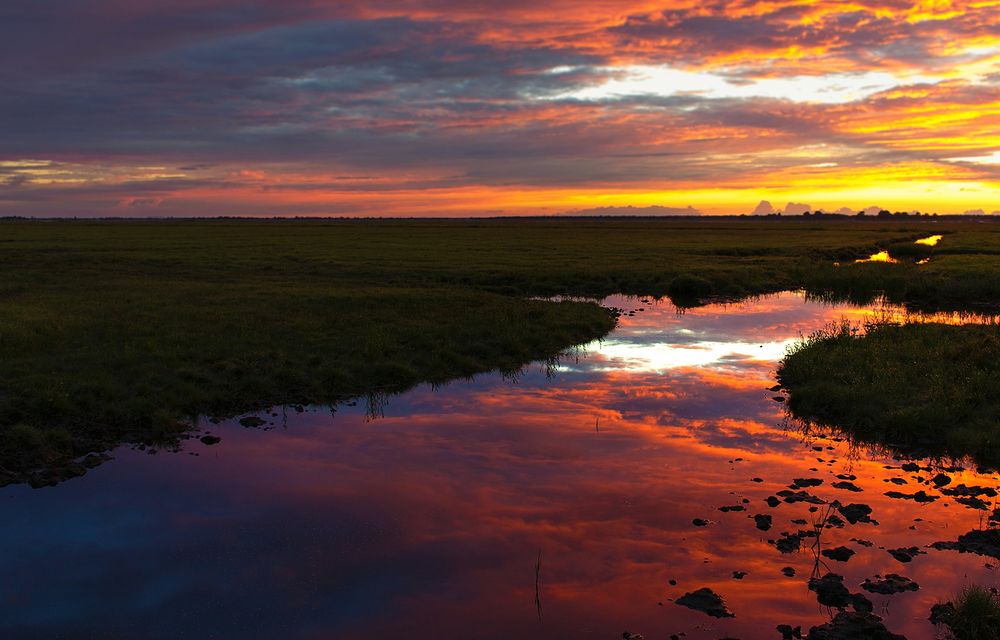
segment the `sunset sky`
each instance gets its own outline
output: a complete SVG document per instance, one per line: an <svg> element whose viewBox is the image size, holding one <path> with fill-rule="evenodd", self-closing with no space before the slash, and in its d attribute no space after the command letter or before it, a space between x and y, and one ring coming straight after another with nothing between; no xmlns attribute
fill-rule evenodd
<svg viewBox="0 0 1000 640"><path fill-rule="evenodd" d="M518 0L484 3L450 0L3 0L0 14L0 215L61 216L320 215L526 215L628 206L692 207L707 214L748 213L764 198L780 209L791 201L825 209L877 207L947 213L1000 209L1000 0L906 2Z"/></svg>

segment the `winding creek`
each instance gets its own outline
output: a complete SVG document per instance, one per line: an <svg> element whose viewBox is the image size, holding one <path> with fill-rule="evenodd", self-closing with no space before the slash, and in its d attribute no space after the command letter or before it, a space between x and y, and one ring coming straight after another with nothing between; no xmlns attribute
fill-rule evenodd
<svg viewBox="0 0 1000 640"><path fill-rule="evenodd" d="M890 631L915 640L936 638L929 610L969 582L996 585L999 559L935 544L988 525L998 474L905 460L850 445L836 437L806 436L790 422L771 388L778 359L800 337L844 317L859 321L884 309L825 304L786 293L734 305L714 305L680 312L665 300L611 298L604 303L626 310L615 332L554 364L535 364L515 379L488 374L435 389L424 385L381 404L259 413L265 424L250 429L235 420L200 427L222 441L188 439L180 452L114 451L114 460L56 487L34 490L22 485L0 488L0 636L7 638L622 638L626 632L652 638L774 640L779 624L809 628L829 621L835 610L820 604L808 580L834 572L851 593L864 594ZM716 618L674 602L704 587L721 596L733 617ZM864 590L861 584L891 574L909 577L919 588L889 595ZM870 523L828 507L833 500L871 507ZM828 515L819 537L797 536Z"/></svg>

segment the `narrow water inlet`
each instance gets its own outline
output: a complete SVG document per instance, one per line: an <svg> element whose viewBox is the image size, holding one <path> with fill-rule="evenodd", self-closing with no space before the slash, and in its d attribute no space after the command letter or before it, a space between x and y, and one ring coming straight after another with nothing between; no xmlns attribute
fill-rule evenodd
<svg viewBox="0 0 1000 640"><path fill-rule="evenodd" d="M893 258L887 250L880 250L867 258L854 260L855 264L877 262L898 264L900 260ZM943 235L934 235L916 240L914 244L934 247L943 239ZM914 264L921 265L927 264L930 260L929 258L922 258ZM838 262L834 265L840 266Z"/></svg>
<svg viewBox="0 0 1000 640"><path fill-rule="evenodd" d="M0 554L0 602L14 602L0 619L0 635L50 637L130 637L130 630L144 629L143 637L246 638L248 618L267 637L463 638L472 629L490 629L489 638L607 637L697 632L711 621L714 637L773 640L778 623L807 628L827 621L807 583L819 560L856 592L865 580L895 572L920 584L918 592L867 594L891 631L915 640L935 638L928 610L970 580L988 583L995 578L980 556L927 547L976 528L982 515L925 482L941 469L930 460L906 461L854 447L834 435L799 432L788 421L772 374L788 345L831 322L881 317L963 323L960 314L910 317L902 308L821 303L794 292L743 302L679 310L667 301L614 297L602 304L626 310L614 332L554 366L539 364L513 380L498 373L394 395L374 421L364 406L312 407L283 419L262 411L257 428L246 428L236 419L203 427L220 441L188 440L178 455L119 448L113 460L74 480L40 491L14 485L0 489L0 543L17 553ZM855 551L847 562L814 555L811 538L797 537L824 507L811 499L870 506L872 519L823 530L823 548ZM714 619L674 602L705 587L721 597L735 618ZM947 470L952 486L997 487L998 476L971 468ZM905 564L887 551L913 548L924 551ZM919 490L937 499L924 503L905 498ZM55 610L54 597L82 605Z"/></svg>

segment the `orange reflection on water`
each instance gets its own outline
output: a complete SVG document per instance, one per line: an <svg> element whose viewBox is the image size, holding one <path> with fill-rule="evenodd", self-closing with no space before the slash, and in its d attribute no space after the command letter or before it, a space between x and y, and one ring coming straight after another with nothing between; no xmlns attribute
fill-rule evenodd
<svg viewBox="0 0 1000 640"><path fill-rule="evenodd" d="M808 435L789 427L770 387L779 356L774 349L844 316L863 318L879 310L805 302L801 294L782 294L736 305L713 305L680 313L667 302L614 299L607 304L645 310L624 318L612 336L565 360L552 377L534 367L514 381L492 374L435 388L424 385L389 400L382 417L371 421L363 407L313 408L302 414L264 416L275 425L270 431L244 429L235 421L209 427L223 442L209 447L194 439L186 448L199 456L152 456L124 449L114 461L65 486L90 488L85 492L20 492L17 500L34 501L30 519L9 519L0 500L1 542L23 551L0 558L0 602L16 590L22 606L8 616L52 637L126 620L132 629L203 621L219 609L294 638L615 638L627 631L653 638L685 633L687 638L773 640L777 623L808 628L830 619L806 584L810 576L834 570L853 593L874 574L901 573L919 582L921 590L892 596L867 594L891 630L914 640L933 639L934 629L926 620L931 606L971 580L991 584L996 578L982 557L930 550L904 566L885 550L951 540L980 524L983 512L964 508L926 483L932 471L903 472L899 462L820 434ZM817 556L806 538L799 551L783 555L769 541L810 527L817 516L806 502L766 504L797 477L823 480L806 491L825 501L867 503L878 523L823 530L822 549L844 545L857 552L846 564ZM102 597L86 613L50 617L51 581ZM718 620L674 604L673 599L706 586L723 596L736 618ZM74 553L79 521L86 517L115 532L116 546L91 555ZM952 471L953 484L996 486L996 475ZM885 496L891 490L940 496L930 505ZM128 591L109 567L129 565ZM849 473L860 492L831 486ZM772 515L770 531L755 528L756 514ZM535 564L540 556L538 601L536 609ZM77 528L32 524L74 521ZM221 628L215 637L242 637Z"/></svg>
<svg viewBox="0 0 1000 640"><path fill-rule="evenodd" d="M870 255L868 258L855 260L855 263L882 262L883 263L898 263L898 260L892 258L886 249Z"/></svg>
<svg viewBox="0 0 1000 640"><path fill-rule="evenodd" d="M926 238L916 240L915 244L930 246L936 246L940 241L944 237L941 235L933 235Z"/></svg>

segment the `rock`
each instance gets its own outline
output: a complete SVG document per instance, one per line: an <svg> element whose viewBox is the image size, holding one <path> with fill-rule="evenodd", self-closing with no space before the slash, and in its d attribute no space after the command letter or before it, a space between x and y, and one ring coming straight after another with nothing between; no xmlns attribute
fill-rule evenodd
<svg viewBox="0 0 1000 640"><path fill-rule="evenodd" d="M952 478L942 473L939 473L930 480L935 486L940 487L946 486L952 482Z"/></svg>
<svg viewBox="0 0 1000 640"><path fill-rule="evenodd" d="M794 489L799 489L809 487L814 487L823 484L823 480L818 478L798 478L794 479L792 485L789 486Z"/></svg>
<svg viewBox="0 0 1000 640"><path fill-rule="evenodd" d="M936 501L939 497L930 495L922 490L912 494L908 494L896 491L890 491L883 494L888 497L898 499L912 500L918 503L928 503Z"/></svg>
<svg viewBox="0 0 1000 640"><path fill-rule="evenodd" d="M782 533L782 537L776 540L770 540L769 543L773 544L781 554L791 553L799 550L802 540L807 537L815 537L817 534L813 531L801 531L794 534L787 533Z"/></svg>
<svg viewBox="0 0 1000 640"><path fill-rule="evenodd" d="M644 640L644 636L640 634L633 634L627 631L622 633L622 640Z"/></svg>
<svg viewBox="0 0 1000 640"><path fill-rule="evenodd" d="M776 508L780 504L780 500L774 496L770 496L764 501L772 508Z"/></svg>
<svg viewBox="0 0 1000 640"><path fill-rule="evenodd" d="M817 593L817 600L821 605L838 608L845 608L851 603L850 593L843 583L843 577L832 573L828 573L821 578L811 578L808 584L808 588Z"/></svg>
<svg viewBox="0 0 1000 640"><path fill-rule="evenodd" d="M966 486L964 483L950 489L944 488L940 490L942 494L950 496L958 496L975 497L984 495L988 497L997 497L998 494L996 490L992 488L979 486Z"/></svg>
<svg viewBox="0 0 1000 640"><path fill-rule="evenodd" d="M902 471L913 472L918 472L922 469L918 464L914 463L906 463L901 466Z"/></svg>
<svg viewBox="0 0 1000 640"><path fill-rule="evenodd" d="M894 477L886 480L886 482L889 482L898 485L904 485L909 483L903 478Z"/></svg>
<svg viewBox="0 0 1000 640"><path fill-rule="evenodd" d="M781 496L785 503L792 504L800 502L803 502L811 504L826 504L825 501L802 490L799 491L783 490L777 492L777 496Z"/></svg>
<svg viewBox="0 0 1000 640"><path fill-rule="evenodd" d="M956 550L963 553L973 553L1000 559L1000 529L986 529L984 530L974 530L959 536L958 540L953 542L936 542L929 546L941 550Z"/></svg>
<svg viewBox="0 0 1000 640"><path fill-rule="evenodd" d="M796 575L796 571L794 568L790 567L785 567L781 569L782 574L786 576L787 577L793 577Z"/></svg>
<svg viewBox="0 0 1000 640"><path fill-rule="evenodd" d="M826 549L821 552L823 556L839 562L846 562L856 553L852 549L842 546L830 549Z"/></svg>
<svg viewBox="0 0 1000 640"><path fill-rule="evenodd" d="M256 416L249 416L243 418L239 420L239 424L244 427L250 428L254 428L262 426L266 424L266 421Z"/></svg>
<svg viewBox="0 0 1000 640"><path fill-rule="evenodd" d="M769 530L772 526L772 515L754 515L753 518L755 521L756 528L760 530L765 531Z"/></svg>
<svg viewBox="0 0 1000 640"><path fill-rule="evenodd" d="M990 504L986 502L982 499L977 497L959 497L955 498L955 502L970 508L980 510L987 510L990 508Z"/></svg>
<svg viewBox="0 0 1000 640"><path fill-rule="evenodd" d="M919 589L919 585L908 578L897 574L887 574L884 578L875 575L875 579L865 579L861 586L865 590L874 593L889 595L906 591L915 591Z"/></svg>
<svg viewBox="0 0 1000 640"><path fill-rule="evenodd" d="M831 484L834 488L846 490L853 492L859 492L863 491L862 489L853 483L848 481L840 481Z"/></svg>
<svg viewBox="0 0 1000 640"><path fill-rule="evenodd" d="M738 580L742 580L748 573L744 571L733 571L731 575L732 579Z"/></svg>
<svg viewBox="0 0 1000 640"><path fill-rule="evenodd" d="M210 434L201 437L200 440L203 444L208 445L214 445L221 442L221 438L217 436L211 435Z"/></svg>
<svg viewBox="0 0 1000 640"><path fill-rule="evenodd" d="M811 628L805 640L907 640L904 636L891 633L884 625L881 619L869 613L847 612L840 612L830 622Z"/></svg>
<svg viewBox="0 0 1000 640"><path fill-rule="evenodd" d="M839 505L837 509L846 519L852 525L860 522L871 523L875 522L870 517L872 510L870 506L863 504L852 504L846 505Z"/></svg>
<svg viewBox="0 0 1000 640"><path fill-rule="evenodd" d="M732 506L723 506L718 508L719 511L724 512L734 512L745 511L745 507L741 505L734 505Z"/></svg>
<svg viewBox="0 0 1000 640"><path fill-rule="evenodd" d="M921 551L918 547L914 547L893 549L888 549L887 552L900 562L904 563L908 563L912 561L912 559L918 555L924 554L927 552Z"/></svg>
<svg viewBox="0 0 1000 640"><path fill-rule="evenodd" d="M872 613L874 607L872 602L862 594L858 593L851 594L851 605L854 610L859 613Z"/></svg>
<svg viewBox="0 0 1000 640"><path fill-rule="evenodd" d="M706 614L712 617L718 618L735 617L734 614L727 609L722 598L710 589L706 587L684 595L676 600L675 603Z"/></svg>
<svg viewBox="0 0 1000 640"><path fill-rule="evenodd" d="M709 520L698 518L692 520L693 525L698 527L702 527L706 526L710 524Z"/></svg>

